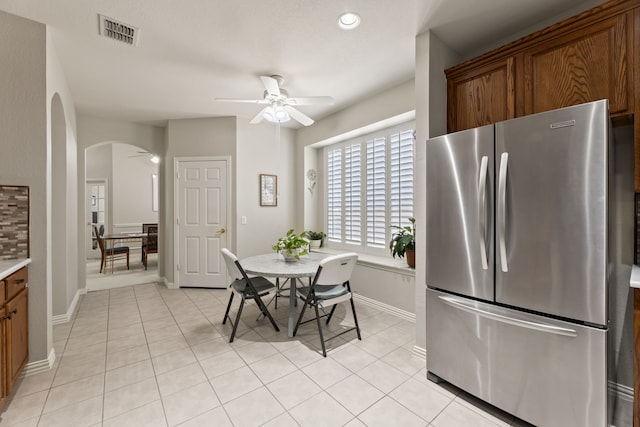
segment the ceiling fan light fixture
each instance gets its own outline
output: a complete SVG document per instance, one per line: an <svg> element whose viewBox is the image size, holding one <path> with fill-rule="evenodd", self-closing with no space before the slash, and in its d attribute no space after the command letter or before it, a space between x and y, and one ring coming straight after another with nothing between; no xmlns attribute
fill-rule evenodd
<svg viewBox="0 0 640 427"><path fill-rule="evenodd" d="M345 12L339 16L338 20L338 24L341 29L346 30L350 30L354 29L360 25L361 19L357 13L353 12Z"/></svg>
<svg viewBox="0 0 640 427"><path fill-rule="evenodd" d="M266 108L263 112L263 117L267 120L274 123L280 123L285 122L290 120L290 117L288 113L283 107L282 105L273 105Z"/></svg>

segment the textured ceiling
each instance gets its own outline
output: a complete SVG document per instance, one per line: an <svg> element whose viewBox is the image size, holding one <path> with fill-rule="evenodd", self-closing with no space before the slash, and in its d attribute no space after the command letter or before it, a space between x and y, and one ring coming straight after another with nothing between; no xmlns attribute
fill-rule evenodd
<svg viewBox="0 0 640 427"><path fill-rule="evenodd" d="M292 97L327 95L335 98L335 105L299 107L304 113L318 119L387 88L409 80L414 76L415 35L430 28L449 46L464 56L541 21L571 9L572 13L594 6L598 0L182 0L0 0L0 10L48 24L78 112L86 115L140 122L161 123L168 119L235 115L251 119L260 108L254 105L215 103L214 98L254 98L263 96L260 75L281 74L285 79L284 86ZM98 36L98 13L140 28L140 39L135 48ZM341 31L336 24L337 16L345 10L357 11L362 17L362 26L351 32Z"/></svg>

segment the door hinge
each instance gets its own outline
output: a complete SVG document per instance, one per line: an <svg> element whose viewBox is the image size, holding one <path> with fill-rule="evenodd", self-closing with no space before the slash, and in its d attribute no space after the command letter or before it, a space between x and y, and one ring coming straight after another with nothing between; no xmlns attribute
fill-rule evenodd
<svg viewBox="0 0 640 427"><path fill-rule="evenodd" d="M178 171L176 174L176 179L178 180L180 177L180 175Z"/></svg>

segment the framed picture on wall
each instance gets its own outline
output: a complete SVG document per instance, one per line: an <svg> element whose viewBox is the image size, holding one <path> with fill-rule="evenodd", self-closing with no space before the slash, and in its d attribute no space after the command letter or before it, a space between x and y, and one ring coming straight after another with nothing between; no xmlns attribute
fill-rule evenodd
<svg viewBox="0 0 640 427"><path fill-rule="evenodd" d="M277 206L277 175L260 174L260 206Z"/></svg>

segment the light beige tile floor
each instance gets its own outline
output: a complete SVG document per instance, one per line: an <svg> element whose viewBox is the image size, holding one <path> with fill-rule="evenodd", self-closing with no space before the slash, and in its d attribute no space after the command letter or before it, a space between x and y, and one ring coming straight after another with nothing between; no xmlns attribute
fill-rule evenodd
<svg viewBox="0 0 640 427"><path fill-rule="evenodd" d="M328 358L321 357L315 322L302 326L297 337L288 338L286 333L287 303L284 299L277 310L270 308L282 330L277 333L265 319L256 320L258 312L252 303L245 309L235 343L228 344L231 326L220 324L228 298L227 290L169 289L157 284L146 284L88 293L83 297L71 322L53 327L57 359L53 370L23 378L0 417L0 426L266 426L429 426L438 427L523 425L509 416L474 400L452 387L435 384L426 379L425 361L412 353L415 342L415 324L361 304L356 306L363 338L360 342L353 331L328 343ZM336 331L353 322L345 307L339 307L328 331Z"/></svg>

